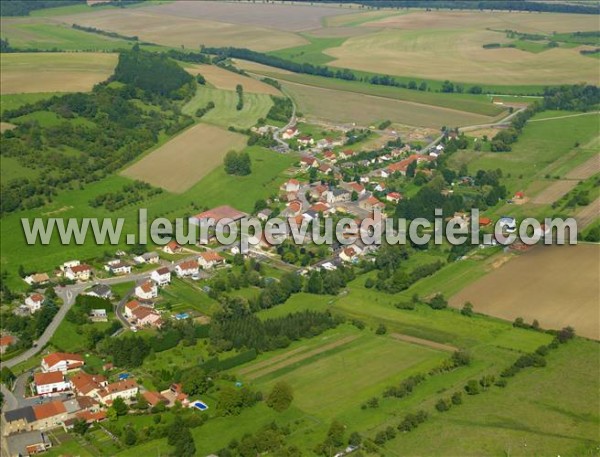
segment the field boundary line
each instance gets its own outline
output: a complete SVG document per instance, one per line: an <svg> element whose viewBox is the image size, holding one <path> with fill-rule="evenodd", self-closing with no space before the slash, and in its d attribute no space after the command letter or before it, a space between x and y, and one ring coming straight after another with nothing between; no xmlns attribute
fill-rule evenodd
<svg viewBox="0 0 600 457"><path fill-rule="evenodd" d="M256 371L247 376L251 380L265 376L278 370L284 368L312 357L344 345L348 344L354 340L358 339L359 335L350 335L310 351L302 353L294 357L288 358L280 362L271 365L262 370Z"/></svg>
<svg viewBox="0 0 600 457"><path fill-rule="evenodd" d="M393 339L405 342L427 347L434 349L450 352L454 352L460 349L454 346L436 342L434 341L411 336L409 335L397 333L393 333L390 335Z"/></svg>

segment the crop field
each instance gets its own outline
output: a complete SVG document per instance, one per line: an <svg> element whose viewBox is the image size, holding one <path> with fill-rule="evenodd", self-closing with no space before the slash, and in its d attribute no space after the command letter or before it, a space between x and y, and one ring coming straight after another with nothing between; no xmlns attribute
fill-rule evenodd
<svg viewBox="0 0 600 457"><path fill-rule="evenodd" d="M218 89L234 91L239 83L243 86L244 92L281 96L281 93L274 87L250 77L244 76L227 70L214 65L194 65L190 66L186 66L186 70L192 74L200 74L205 77L208 83ZM198 90L202 90L201 86Z"/></svg>
<svg viewBox="0 0 600 457"><path fill-rule="evenodd" d="M235 91L223 90L201 87L197 91L193 98L182 108L182 112L190 115L194 115L198 108L205 107L210 101L214 102L215 107L202 117L202 122L213 124L224 127L233 126L237 128L245 129L255 125L259 118L265 118L273 103L269 95L264 94L248 93L243 93L244 105L241 111L236 110L236 105L238 101L238 96Z"/></svg>
<svg viewBox="0 0 600 457"><path fill-rule="evenodd" d="M205 124L197 124L174 138L149 154L123 171L123 175L134 179L138 179L163 188L171 192L180 193L190 188L216 167L220 165L225 154L231 150L241 150L245 146L246 138L242 135L224 130L218 127Z"/></svg>
<svg viewBox="0 0 600 457"><path fill-rule="evenodd" d="M97 53L2 53L0 63L2 67L1 80L1 94L24 93L88 91L96 84L107 79L112 74L117 61L116 54Z"/></svg>
<svg viewBox="0 0 600 457"><path fill-rule="evenodd" d="M578 246L552 247L540 246L511 260L493 272L480 279L452 297L451 304L458 307L467 301L472 302L476 311L509 320L522 317L528 322L537 319L542 327L558 329L568 325L573 326L578 334L595 339L600 339L600 316L598 306L600 268L598 262L600 247L596 245L579 245Z"/></svg>
<svg viewBox="0 0 600 457"><path fill-rule="evenodd" d="M183 46L189 49L197 50L201 44L208 46L223 46L246 47L261 51L265 51L298 46L308 42L304 38L292 32L263 27L211 20L201 17L189 17L185 15L175 15L157 10L165 5L145 7L118 9L106 9L90 13L85 13L73 15L53 16L52 21L69 24L76 23L83 26L93 27L130 36L138 36L142 41L180 48ZM179 2L174 5L179 9L185 4L194 4L198 2Z"/></svg>
<svg viewBox="0 0 600 457"><path fill-rule="evenodd" d="M485 95L455 94L449 94L420 91L388 86L374 85L357 81L346 81L337 79L287 72L279 72L276 68L263 66L254 70L250 64L248 70L263 74L276 79L317 87L375 96L440 107L488 116L497 116L506 111L504 107L493 104L490 98ZM246 67L245 63L240 66Z"/></svg>
<svg viewBox="0 0 600 457"><path fill-rule="evenodd" d="M341 46L325 50L324 53L337 59L331 65L386 74L441 79L439 69L444 68L444 78L455 81L490 84L551 84L587 82L598 84L597 63L580 55L578 48L556 48L540 53L533 53L514 48L482 49L483 44L494 42L503 43L508 41L504 34L487 29L509 29L525 32L531 31L540 32L588 30L597 30L597 22L593 16L568 14L533 14L498 12L484 14L477 12L426 12L418 11L364 23L362 27L377 28L379 32L349 38Z"/></svg>
<svg viewBox="0 0 600 457"><path fill-rule="evenodd" d="M284 83L284 87L297 103L299 111L307 117L342 123L356 123L360 125L368 125L386 120L402 124L425 127L439 128L444 125L454 125L458 126L489 122L490 117L439 107L434 108L427 105L356 93L321 88L293 83Z"/></svg>
<svg viewBox="0 0 600 457"><path fill-rule="evenodd" d="M334 4L313 6L298 4L253 3L237 3L214 1L204 1L202 2L174 2L147 9L148 11L171 16L198 19L204 19L235 24L265 27L267 28L297 32L321 27L323 19L348 12L348 7L343 9Z"/></svg>
<svg viewBox="0 0 600 457"><path fill-rule="evenodd" d="M29 18L4 18L0 20L3 38L7 38L11 46L21 49L50 50L58 49L68 51L74 50L97 51L109 51L117 49L128 49L132 47L133 42L78 30L72 28L70 24L57 23L48 19L27 17Z"/></svg>

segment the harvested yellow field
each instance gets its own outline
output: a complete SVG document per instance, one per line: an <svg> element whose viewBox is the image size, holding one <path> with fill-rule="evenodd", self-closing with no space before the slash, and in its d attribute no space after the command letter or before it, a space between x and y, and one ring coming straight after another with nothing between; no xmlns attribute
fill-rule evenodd
<svg viewBox="0 0 600 457"><path fill-rule="evenodd" d="M117 62L117 54L100 53L2 53L0 57L1 73L0 89L2 94L20 93L65 92L90 91L95 84L105 80L112 74Z"/></svg>
<svg viewBox="0 0 600 457"><path fill-rule="evenodd" d="M324 120L336 123L354 123L364 126L368 126L386 120L401 124L422 127L428 127L438 129L445 125L454 125L458 126L488 123L494 118L486 116L445 108L405 101L363 94L322 88L294 83L286 82L282 85L297 103L299 112L310 119Z"/></svg>
<svg viewBox="0 0 600 457"><path fill-rule="evenodd" d="M215 65L195 65L186 67L186 71L194 75L201 74L207 81L218 89L231 90L235 90L238 84L242 84L244 92L273 95L281 95L281 93L274 87L261 81L226 70Z"/></svg>
<svg viewBox="0 0 600 457"><path fill-rule="evenodd" d="M211 46L222 46L245 47L260 51L266 51L303 45L308 41L293 32L282 31L256 26L213 21L205 19L172 15L155 11L153 7L140 7L131 9L105 10L75 15L57 16L51 19L69 24L76 23L80 25L97 28L130 36L134 35L145 41L169 46L180 47L196 50L202 45Z"/></svg>
<svg viewBox="0 0 600 457"><path fill-rule="evenodd" d="M600 285L598 281L600 274L600 246L587 244L574 246L537 246L530 251L514 258L461 291L450 300L451 306L460 307L468 300L474 305L474 311L510 320L521 317L530 323L536 318L543 328L558 329L569 325L575 328L577 334L594 339L600 339Z"/></svg>
<svg viewBox="0 0 600 457"><path fill-rule="evenodd" d="M598 60L579 55L579 48L560 47L535 53L513 48L483 49L483 44L511 42L504 33L487 29L503 30L508 29L523 32L538 32L598 30L597 17L590 15L556 14L532 14L499 12L415 12L366 23L361 26L380 30L376 33L348 38L340 47L326 49L324 53L337 59L331 65L387 74L490 84L551 84L588 82L599 84Z"/></svg>
<svg viewBox="0 0 600 457"><path fill-rule="evenodd" d="M222 164L223 158L229 150L242 150L246 143L246 137L240 134L228 131L216 126L204 124L197 124L176 137L124 170L122 174L128 177L141 180L175 193L183 193L216 167Z"/></svg>

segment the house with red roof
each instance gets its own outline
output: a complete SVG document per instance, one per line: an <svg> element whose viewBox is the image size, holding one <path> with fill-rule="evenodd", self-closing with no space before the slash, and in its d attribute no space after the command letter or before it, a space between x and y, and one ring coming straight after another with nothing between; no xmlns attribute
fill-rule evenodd
<svg viewBox="0 0 600 457"><path fill-rule="evenodd" d="M225 259L215 251L208 251L200 253L198 260L199 266L205 269L209 269L225 263Z"/></svg>
<svg viewBox="0 0 600 457"><path fill-rule="evenodd" d="M177 276L182 277L191 276L195 274L198 274L199 270L199 265L197 260L190 260L179 263L181 264L176 265L175 270Z"/></svg>
<svg viewBox="0 0 600 457"><path fill-rule="evenodd" d="M14 344L16 341L15 337L14 337L10 335L5 335L0 337L0 354L4 354L10 346Z"/></svg>
<svg viewBox="0 0 600 457"><path fill-rule="evenodd" d="M81 265L76 265L67 267L64 272L65 277L71 280L86 281L90 279L92 269L89 265L83 264L79 264Z"/></svg>
<svg viewBox="0 0 600 457"><path fill-rule="evenodd" d="M52 371L50 372L35 372L33 385L34 384L36 392L39 395L62 392L71 389L71 384L66 378L64 373L60 371Z"/></svg>
<svg viewBox="0 0 600 457"><path fill-rule="evenodd" d="M54 352L46 356L42 359L41 367L43 372L60 371L64 373L68 371L82 367L85 363L83 357L78 354L58 352Z"/></svg>
<svg viewBox="0 0 600 457"><path fill-rule="evenodd" d="M386 195L386 200L393 203L397 203L403 198L401 194L397 192L391 192Z"/></svg>
<svg viewBox="0 0 600 457"><path fill-rule="evenodd" d="M171 241L164 246L163 246L162 250L166 253L171 255L179 253L182 251L182 247L176 242L175 241Z"/></svg>
<svg viewBox="0 0 600 457"><path fill-rule="evenodd" d="M163 287L167 285L171 282L171 273L168 267L163 267L156 270L151 273L151 278L158 286Z"/></svg>
<svg viewBox="0 0 600 457"><path fill-rule="evenodd" d="M34 293L29 296L25 299L25 305L32 314L40 310L45 299L43 295L38 293Z"/></svg>
<svg viewBox="0 0 600 457"><path fill-rule="evenodd" d="M136 286L134 293L139 299L144 300L150 300L156 298L158 295L158 288L156 284L151 280L147 280L142 283Z"/></svg>

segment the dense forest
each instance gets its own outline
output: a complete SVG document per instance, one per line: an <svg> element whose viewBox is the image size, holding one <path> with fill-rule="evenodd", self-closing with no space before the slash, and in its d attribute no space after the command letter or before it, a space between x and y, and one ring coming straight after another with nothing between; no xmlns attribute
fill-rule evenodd
<svg viewBox="0 0 600 457"><path fill-rule="evenodd" d="M120 53L118 63L111 79L117 81L137 87L151 93L174 98L183 98L195 89L193 76L166 55L161 53L152 53L140 50L139 46L135 44L131 51Z"/></svg>

